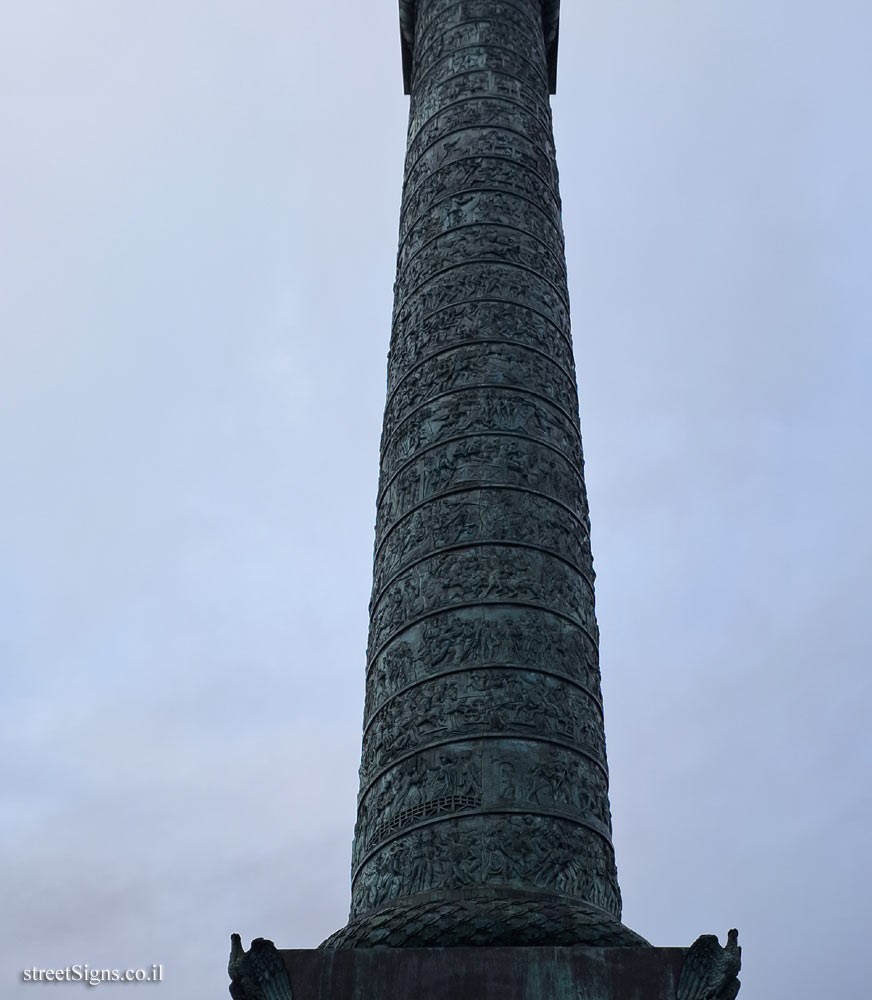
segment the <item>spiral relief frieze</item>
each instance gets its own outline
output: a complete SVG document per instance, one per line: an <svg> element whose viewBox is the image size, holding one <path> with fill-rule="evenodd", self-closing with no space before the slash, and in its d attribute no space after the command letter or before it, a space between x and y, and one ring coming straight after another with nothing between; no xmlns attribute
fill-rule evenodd
<svg viewBox="0 0 872 1000"><path fill-rule="evenodd" d="M376 546L394 523L420 504L460 490L499 485L524 487L552 498L582 519L587 518L586 497L580 472L576 464L560 451L523 435L504 432L490 432L485 435L465 435L431 447L390 475L384 485L379 498L376 531Z"/></svg>
<svg viewBox="0 0 872 1000"><path fill-rule="evenodd" d="M437 922L445 900L463 898L470 915L500 898L525 900L518 914L534 912L537 899L561 925L561 940L625 940L613 852L590 542L558 185L548 94L554 75L556 8L551 0L401 0L401 26L411 102L381 452L357 821L352 860L352 924L335 942L376 943L366 928L388 907L430 907ZM525 944L522 916L511 933Z"/></svg>
<svg viewBox="0 0 872 1000"><path fill-rule="evenodd" d="M408 371L403 379L391 389L386 406L382 443L389 439L398 423L412 411L432 398L454 390L476 385L517 387L526 389L537 396L551 400L578 428L578 405L574 377L553 358L530 346L505 342L486 342L482 343L465 343L457 347L449 347L430 356Z"/></svg>
<svg viewBox="0 0 872 1000"><path fill-rule="evenodd" d="M575 895L616 916L620 914L620 896L616 878L613 851L606 838L585 826L551 816L503 814L497 831L483 833L475 818L458 818L442 824L421 828L391 840L384 849L373 854L353 875L352 919L364 910L378 907L405 894L410 896L440 888L452 890L483 885L506 889L535 888L549 894Z"/></svg>
<svg viewBox="0 0 872 1000"><path fill-rule="evenodd" d="M574 372L574 362L568 333L555 325L553 321L535 310L497 299L477 299L442 308L415 325L405 327L395 339L388 361L388 392L392 392L397 383L414 367L445 348L476 343L487 343L497 346L503 343L513 343L529 347L550 358L565 370Z"/></svg>
<svg viewBox="0 0 872 1000"><path fill-rule="evenodd" d="M379 595L391 579L403 569L438 551L511 542L555 555L588 577L592 577L588 527L576 514L541 494L505 487L472 489L443 496L416 508L394 526L376 551L372 597Z"/></svg>
<svg viewBox="0 0 872 1000"><path fill-rule="evenodd" d="M599 707L597 711L601 717L600 685L596 639L581 628L551 613L492 606L441 612L409 626L369 660L364 722L367 727L372 716L387 700L404 691L410 690L429 678L501 667L508 670L525 670L565 679L592 699ZM468 678L468 684L474 687L478 682Z"/></svg>
<svg viewBox="0 0 872 1000"><path fill-rule="evenodd" d="M404 274L402 285L398 285L398 292L413 289L438 273L475 262L488 261L498 263L514 264L536 275L558 290L565 284L566 276L563 262L542 238L504 223L482 223L470 222L434 236L426 242L409 241L404 246L401 258ZM465 161L465 166L474 170L477 160Z"/></svg>

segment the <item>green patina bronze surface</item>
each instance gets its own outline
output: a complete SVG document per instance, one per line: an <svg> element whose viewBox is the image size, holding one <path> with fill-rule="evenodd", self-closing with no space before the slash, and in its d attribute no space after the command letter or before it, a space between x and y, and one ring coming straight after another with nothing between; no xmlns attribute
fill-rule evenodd
<svg viewBox="0 0 872 1000"><path fill-rule="evenodd" d="M359 804L352 863L352 905L349 925L325 942L333 947L446 943L645 943L620 924L621 905L612 842L589 533L550 102L556 54L557 4L538 0L418 0L401 4L401 25L411 102L380 471Z"/></svg>
<svg viewBox="0 0 872 1000"><path fill-rule="evenodd" d="M247 952L234 934L229 968L233 1000L370 1000L393 997L474 1000L735 1000L742 954L733 929L723 949L714 935L702 935L690 949L654 948L623 925L611 830L589 530L549 97L555 86L559 0L399 0L404 76L411 103L381 458L358 811L352 862L350 922L314 951L283 951L258 938Z"/></svg>

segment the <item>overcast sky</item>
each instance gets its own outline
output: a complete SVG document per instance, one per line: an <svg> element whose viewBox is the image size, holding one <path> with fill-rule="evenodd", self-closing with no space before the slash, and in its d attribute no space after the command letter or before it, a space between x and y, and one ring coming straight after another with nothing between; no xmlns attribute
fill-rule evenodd
<svg viewBox="0 0 872 1000"><path fill-rule="evenodd" d="M408 99L403 96L395 0L0 0L0 579L2 904L0 994L29 995L21 969L84 964L125 968L163 963L161 987L103 987L100 994L205 1000L224 994L230 931L272 938L279 947L313 947L347 920L380 430ZM872 969L870 586L870 343L872 11L867 0L564 0L555 114L592 524L615 841L626 923L658 945L683 945L737 925L744 951L742 1000L866 1000Z"/></svg>

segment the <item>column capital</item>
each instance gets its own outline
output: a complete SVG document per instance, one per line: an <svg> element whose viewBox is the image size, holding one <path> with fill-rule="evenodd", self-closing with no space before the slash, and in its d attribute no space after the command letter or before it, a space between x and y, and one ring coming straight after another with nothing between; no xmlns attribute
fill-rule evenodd
<svg viewBox="0 0 872 1000"><path fill-rule="evenodd" d="M556 94L556 83L560 0L540 0L542 11L542 24L546 50L549 85L549 93ZM404 86L404 93L408 95L411 91L412 60L414 45L414 34L416 9L418 0L399 0L400 35Z"/></svg>

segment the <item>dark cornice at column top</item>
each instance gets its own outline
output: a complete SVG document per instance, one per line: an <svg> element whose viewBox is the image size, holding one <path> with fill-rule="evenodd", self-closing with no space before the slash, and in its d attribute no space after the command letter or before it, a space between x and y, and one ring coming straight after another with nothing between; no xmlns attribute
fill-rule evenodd
<svg viewBox="0 0 872 1000"><path fill-rule="evenodd" d="M556 93L556 80L560 0L540 0L542 8L542 20L545 39L550 93ZM417 0L399 0L399 14L404 87L404 93L409 94L411 90L411 81L415 18Z"/></svg>

